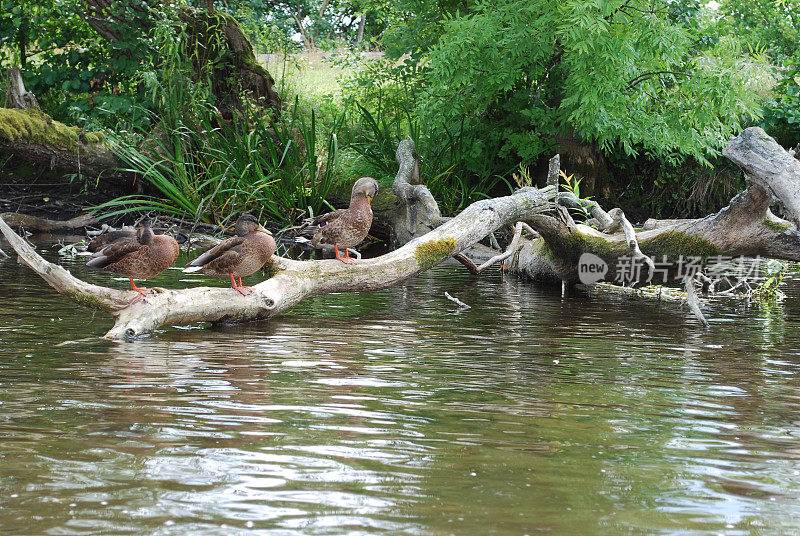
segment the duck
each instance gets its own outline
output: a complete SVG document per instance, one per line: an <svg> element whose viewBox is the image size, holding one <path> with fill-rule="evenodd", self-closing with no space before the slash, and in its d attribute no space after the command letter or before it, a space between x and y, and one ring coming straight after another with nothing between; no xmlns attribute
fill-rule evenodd
<svg viewBox="0 0 800 536"><path fill-rule="evenodd" d="M323 244L333 245L336 259L346 264L357 264L357 260L349 256L348 249L359 245L366 237L372 224L373 214L371 207L371 202L377 195L379 191L379 183L372 177L363 177L354 183L352 190L349 208L336 210L319 216L312 220L310 224L319 226L311 241L311 245L316 248ZM345 257L340 256L339 247L343 247L345 251Z"/></svg>
<svg viewBox="0 0 800 536"><path fill-rule="evenodd" d="M260 224L257 218L251 214L245 213L240 216L235 225L235 236L224 241L208 250L190 262L183 271L187 273L200 272L207 275L218 277L230 276L231 282L231 287L246 296L251 293L252 289L243 285L242 278L251 275L260 269L270 258L275 251L276 244L271 232ZM234 277L239 277L238 283Z"/></svg>
<svg viewBox="0 0 800 536"><path fill-rule="evenodd" d="M118 230L111 230L98 235L88 242L85 251L89 253L95 253L111 243L122 238L135 238L137 234L137 228L123 228Z"/></svg>
<svg viewBox="0 0 800 536"><path fill-rule="evenodd" d="M105 244L97 244L86 266L127 276L130 280L131 290L145 296L153 291L144 287L137 287L132 278L143 279L150 279L160 274L175 262L179 254L179 247L177 242L172 236L161 234L155 234L151 227L150 221L145 219L137 227L135 232L127 232L112 236L107 236Z"/></svg>

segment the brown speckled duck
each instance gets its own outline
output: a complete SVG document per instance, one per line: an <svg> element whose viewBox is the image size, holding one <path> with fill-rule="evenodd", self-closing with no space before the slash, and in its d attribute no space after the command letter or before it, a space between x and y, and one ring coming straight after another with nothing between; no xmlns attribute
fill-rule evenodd
<svg viewBox="0 0 800 536"><path fill-rule="evenodd" d="M235 236L226 240L202 254L188 264L184 272L201 272L207 275L219 277L230 276L232 288L244 295L251 293L251 288L243 286L241 278L252 274L259 270L269 259L276 249L276 245L271 233L259 223L255 217L249 214L242 214L235 224ZM234 278L239 277L238 285Z"/></svg>
<svg viewBox="0 0 800 536"><path fill-rule="evenodd" d="M366 238L372 223L373 215L370 202L378 195L379 186L376 180L370 177L364 177L356 181L352 189L350 204L348 209L341 209L319 216L313 220L312 224L318 225L319 229L311 240L312 247L318 248L322 244L334 245L335 258L347 264L356 264L356 259L350 258L347 248L357 246ZM339 251L339 247L345 248L345 256L341 257Z"/></svg>
<svg viewBox="0 0 800 536"><path fill-rule="evenodd" d="M92 254L92 258L87 262L87 266L120 274L129 277L132 290L144 295L151 291L146 288L136 286L132 278L149 279L155 277L175 262L179 253L179 247L177 241L171 236L154 234L147 219L139 224L135 234L126 233L117 236Z"/></svg>
<svg viewBox="0 0 800 536"><path fill-rule="evenodd" d="M125 228L118 230L112 230L98 235L87 243L86 252L94 253L104 248L109 244L122 238L135 238L137 235L137 229Z"/></svg>

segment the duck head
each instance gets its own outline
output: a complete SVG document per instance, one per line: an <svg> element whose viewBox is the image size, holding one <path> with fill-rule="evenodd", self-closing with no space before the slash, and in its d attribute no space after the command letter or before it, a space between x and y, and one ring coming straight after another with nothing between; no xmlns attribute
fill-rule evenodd
<svg viewBox="0 0 800 536"><path fill-rule="evenodd" d="M351 204L357 197L365 197L370 203L377 195L379 191L379 184L374 178L368 177L363 177L354 183L351 195Z"/></svg>
<svg viewBox="0 0 800 536"><path fill-rule="evenodd" d="M262 232L271 235L273 234L261 225L256 217L246 212L239 217L235 225L234 231L237 236L245 236L253 232Z"/></svg>
<svg viewBox="0 0 800 536"><path fill-rule="evenodd" d="M151 228L150 220L146 219L142 219L138 224L136 234L138 242L143 245L149 245L153 240L154 234Z"/></svg>

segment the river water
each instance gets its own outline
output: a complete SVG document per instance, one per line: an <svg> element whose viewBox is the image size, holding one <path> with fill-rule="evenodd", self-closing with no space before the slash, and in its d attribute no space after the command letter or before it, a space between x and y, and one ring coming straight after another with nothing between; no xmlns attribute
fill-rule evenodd
<svg viewBox="0 0 800 536"><path fill-rule="evenodd" d="M106 314L89 312L61 298L26 269L7 259L0 269L0 535L298 535L493 535L554 534L787 535L800 533L800 281L790 281L786 303L767 311L734 304L715 304L707 311L713 327L707 332L683 308L607 298L568 297L495 272L475 279L458 267L441 267L395 288L368 294L342 294L314 298L273 321L236 326L168 328L145 340L118 344L98 339L112 325ZM124 288L128 281L83 269L81 260L61 259L79 277ZM197 284L172 269L155 281L160 287ZM462 311L442 296L446 290L473 307ZM47 258L57 259L55 246L45 243L38 247Z"/></svg>

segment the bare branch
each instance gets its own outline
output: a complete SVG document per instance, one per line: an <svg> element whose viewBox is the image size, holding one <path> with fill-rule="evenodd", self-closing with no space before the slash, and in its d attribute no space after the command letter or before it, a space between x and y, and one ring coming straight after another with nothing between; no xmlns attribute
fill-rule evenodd
<svg viewBox="0 0 800 536"><path fill-rule="evenodd" d="M619 208L614 208L609 213L614 223L607 231L611 232L618 227L621 228L627 241L629 250L634 261L643 261L648 266L649 270L647 281L651 281L655 270L655 265L650 257L644 255L640 249L634 228L626 218L623 211Z"/></svg>
<svg viewBox="0 0 800 536"><path fill-rule="evenodd" d="M454 297L447 292L444 293L445 298L446 298L454 303L460 307L458 308L467 309L472 307L459 299L455 297Z"/></svg>
<svg viewBox="0 0 800 536"><path fill-rule="evenodd" d="M13 231L4 220L0 217L0 230L11 246L19 256L19 261L28 266L41 276L51 287L79 304L106 311L112 313L127 304L137 293L130 291L120 291L87 283L71 275L69 271L62 267L44 260L33 248Z"/></svg>
<svg viewBox="0 0 800 536"><path fill-rule="evenodd" d="M694 278L687 278L685 281L685 286L687 297L686 303L691 311L698 319L702 323L705 328L709 328L709 323L700 309L701 303L694 285L695 281Z"/></svg>

